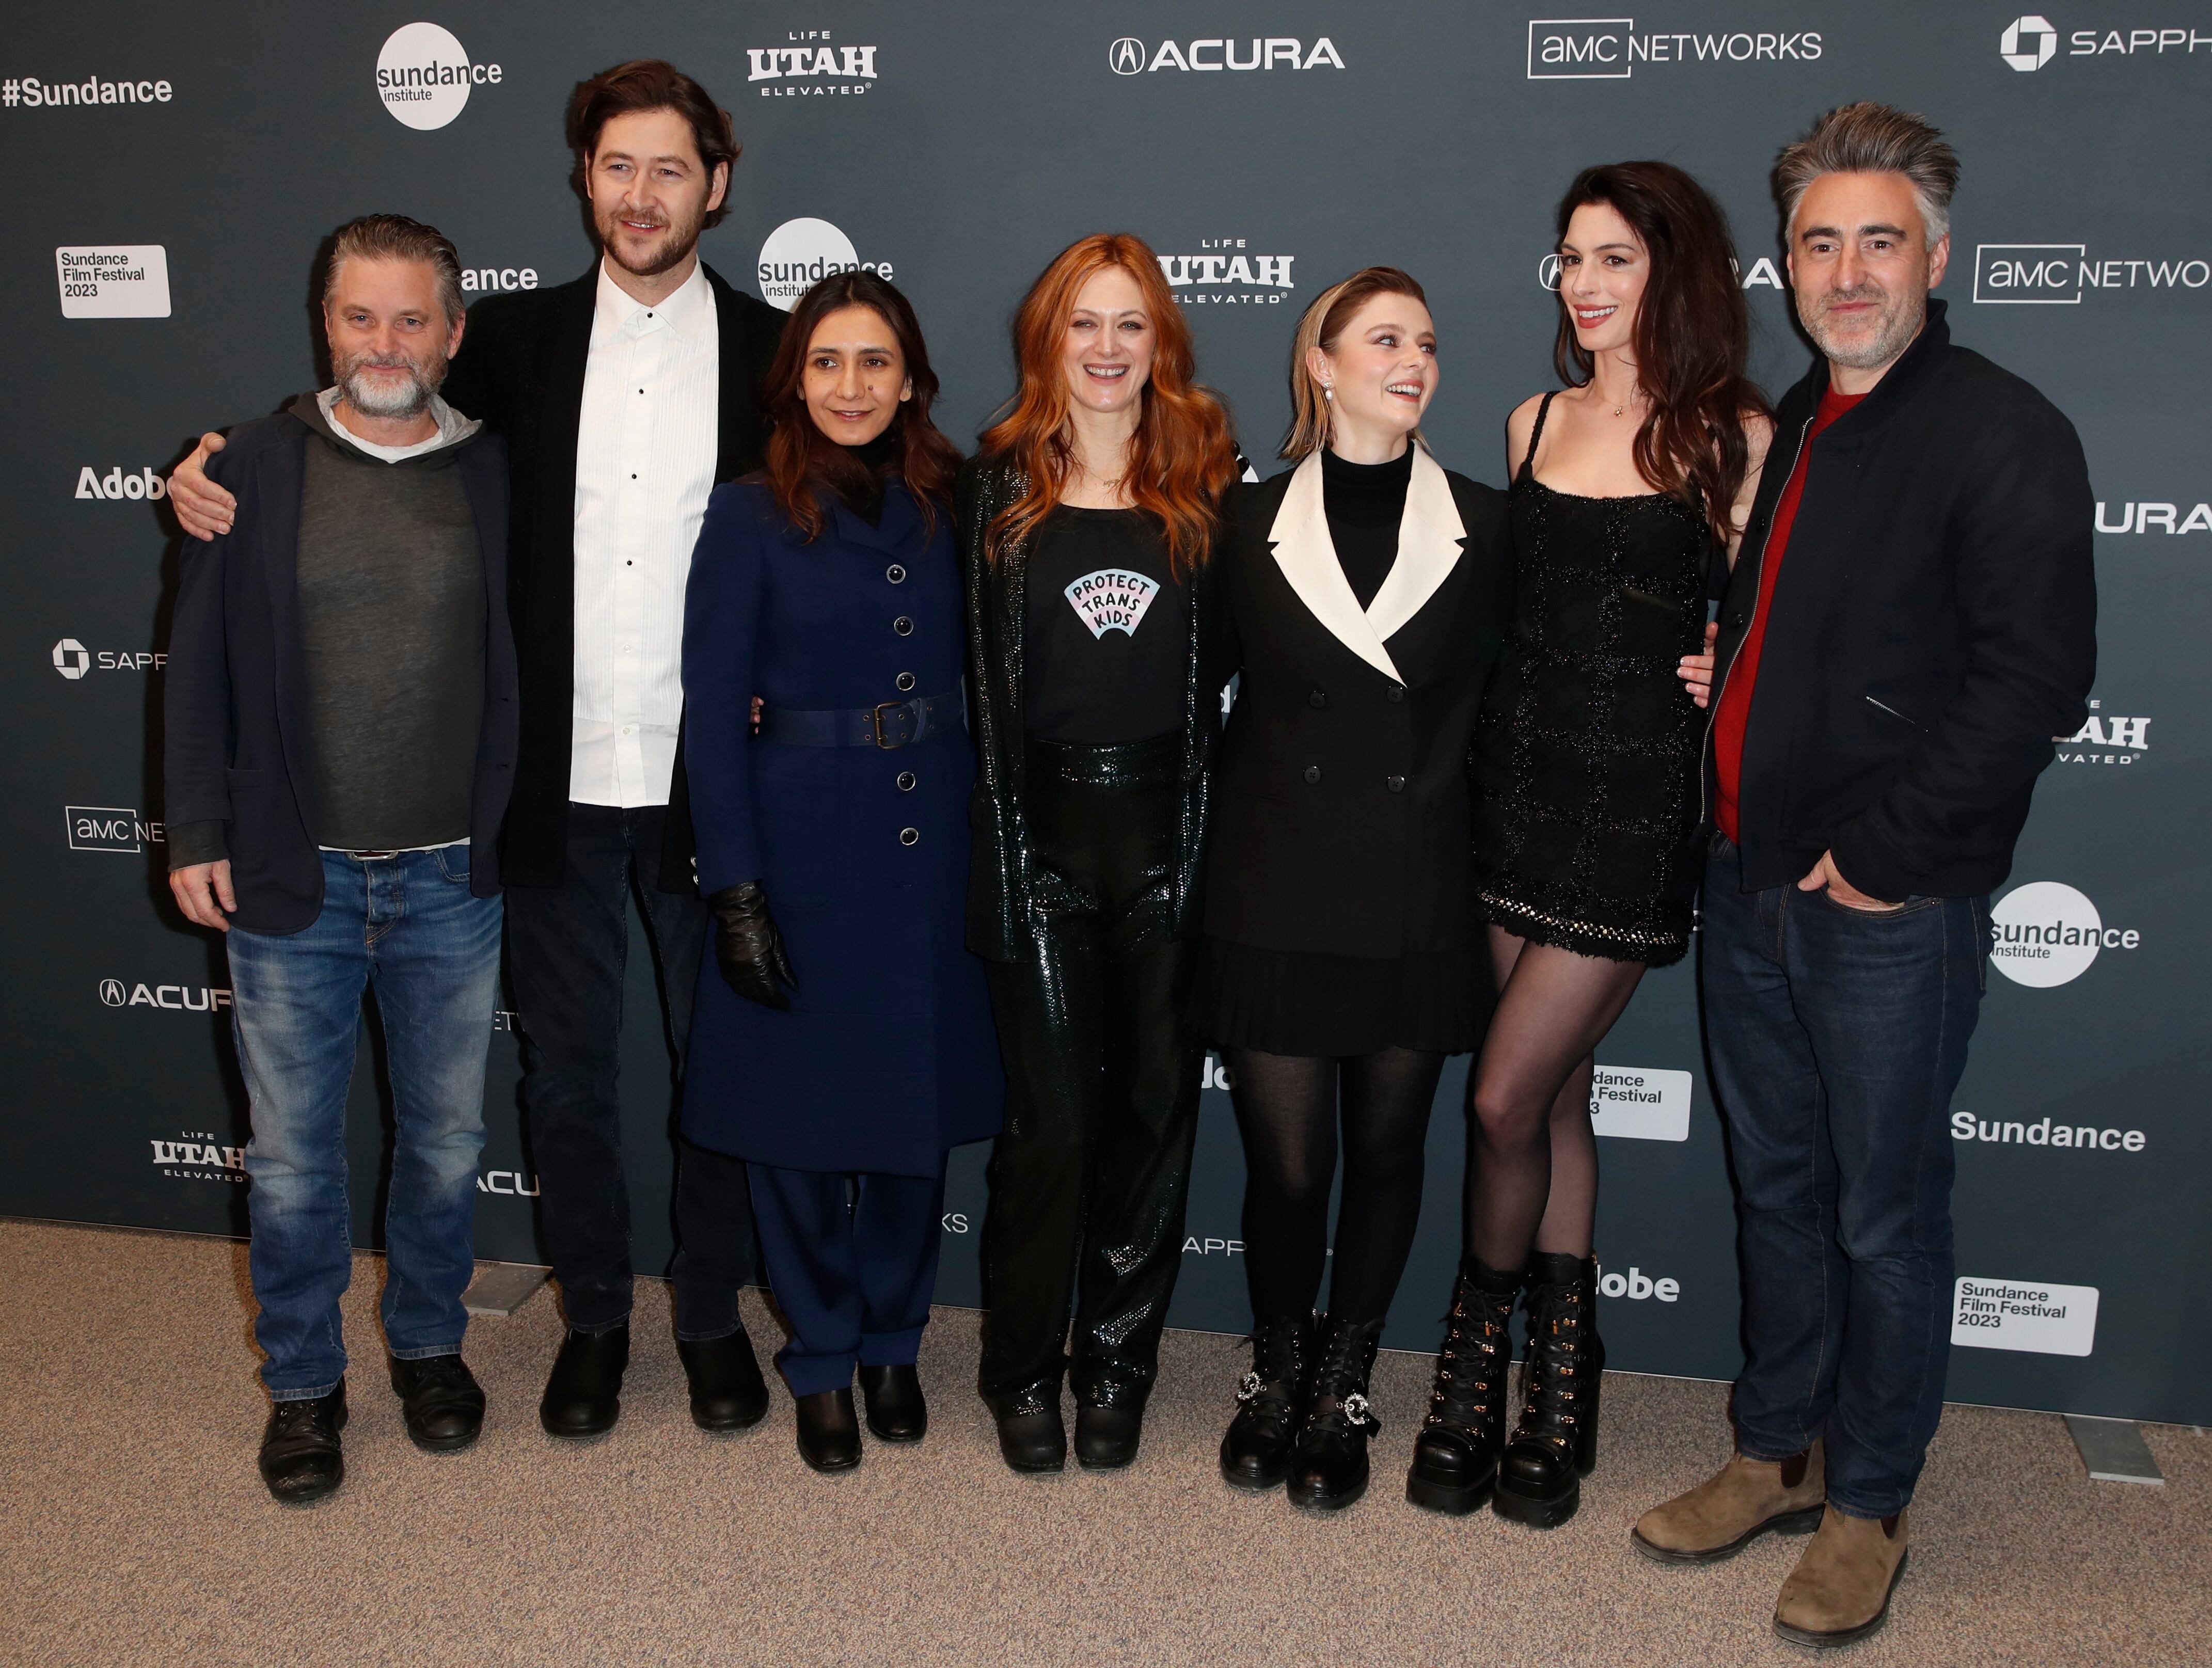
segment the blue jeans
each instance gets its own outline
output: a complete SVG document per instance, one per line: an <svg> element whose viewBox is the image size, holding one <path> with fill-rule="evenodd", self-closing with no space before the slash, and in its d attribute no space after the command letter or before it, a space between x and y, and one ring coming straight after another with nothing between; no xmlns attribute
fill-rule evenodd
<svg viewBox="0 0 2212 1668"><path fill-rule="evenodd" d="M228 933L234 1033L250 1101L252 1137L246 1149L251 1266L264 1385L274 1400L319 1398L337 1386L348 1367L338 1302L352 1273L345 1113L365 987L374 984L393 1085L396 1136L385 1226L388 1265L381 1319L390 1354L417 1360L459 1351L467 1319L460 1300L472 1274L477 1166L483 1139L483 1081L498 988L501 901L470 894L468 846L465 845L371 860L324 852L325 901L315 923L296 934Z"/></svg>
<svg viewBox="0 0 2212 1668"><path fill-rule="evenodd" d="M1738 1199L1746 1364L1735 1391L1738 1449L1756 1459L1787 1459L1825 1436L1828 1500L1863 1519L1890 1516L1907 1506L1941 1415L1948 1357L1954 1252L1950 1204L1954 1160L1948 1119L1986 983L1990 920L1987 897L1912 897L1893 910L1863 912L1790 885L1744 893L1735 846L1716 834L1705 879L1701 980L1714 1089L1725 1120Z"/></svg>

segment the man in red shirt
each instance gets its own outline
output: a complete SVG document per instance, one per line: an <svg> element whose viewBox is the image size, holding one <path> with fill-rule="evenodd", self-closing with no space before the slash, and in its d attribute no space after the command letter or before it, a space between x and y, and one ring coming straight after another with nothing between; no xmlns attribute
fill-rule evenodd
<svg viewBox="0 0 2212 1668"><path fill-rule="evenodd" d="M1802 1646L1840 1646L1880 1628L1905 1563L1907 1507L1942 1411L1954 1279L1948 1113L1977 1016L1989 945L1989 895L2004 878L2051 738L2079 727L2095 666L2091 493L2080 442L2066 418L2024 382L1950 341L1944 306L1928 294L1944 276L1957 158L1933 127L1896 109L1861 103L1832 112L1780 156L1775 173L1798 315L1823 355L1778 407L1775 437L1723 611L1708 785L1716 830L1705 884L1701 978L1716 1097L1727 1120L1739 1204L1746 1366L1735 1387L1735 1454L1714 1478L1641 1518L1634 1544L1662 1563L1715 1562L1765 1532L1817 1532L1778 1597L1775 1630Z"/></svg>

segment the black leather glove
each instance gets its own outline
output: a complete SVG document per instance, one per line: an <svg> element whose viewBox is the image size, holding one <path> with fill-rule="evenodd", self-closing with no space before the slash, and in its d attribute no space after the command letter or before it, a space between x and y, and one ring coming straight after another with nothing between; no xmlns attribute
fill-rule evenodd
<svg viewBox="0 0 2212 1668"><path fill-rule="evenodd" d="M738 995L777 1010L787 1010L790 1004L782 986L797 988L783 940L770 913L761 882L750 881L718 891L705 901L715 920L715 955L725 980Z"/></svg>

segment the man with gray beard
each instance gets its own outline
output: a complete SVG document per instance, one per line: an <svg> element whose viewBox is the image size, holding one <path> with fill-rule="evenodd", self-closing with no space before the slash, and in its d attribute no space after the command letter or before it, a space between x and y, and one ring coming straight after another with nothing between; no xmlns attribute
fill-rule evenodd
<svg viewBox="0 0 2212 1668"><path fill-rule="evenodd" d="M1906 1513L1944 1398L1954 1273L1949 1113L1986 981L1990 894L2007 876L2036 778L2083 719L2095 660L2091 487L2075 428L2035 388L1951 341L1943 303L1928 294L1945 276L1958 158L1917 116L1863 102L1832 111L1780 156L1773 175L1799 318L1822 355L1778 406L1775 434L1723 609L1706 782L1714 823L1703 902L1702 992L1714 1090L1725 1119L1738 1202L1746 1365L1735 1386L1735 1454L1716 1477L1639 1519L1633 1543L1659 1562L1694 1566L1727 1558L1764 1532L1816 1532L1780 1594L1772 1624L1784 1639L1814 1648L1846 1644L1881 1627L1907 1556Z"/></svg>
<svg viewBox="0 0 2212 1668"><path fill-rule="evenodd" d="M485 1398L462 1357L486 1060L496 1002L502 914L495 841L511 790L517 750L517 672L507 611L507 465L503 444L437 395L465 324L455 246L433 228L395 215L351 221L334 235L323 301L334 385L233 434L207 473L236 496L233 525L208 543L186 543L167 663L166 771L171 890L188 919L227 935L234 1038L251 1105L250 1263L270 1413L258 1465L271 1495L288 1504L319 1499L342 1482L346 1367L339 1304L352 1272L344 1116L365 990L374 987L388 1053L397 1128L384 1232L389 1255L381 1316L390 1375L410 1437L427 1452L465 1447L480 1432Z"/></svg>

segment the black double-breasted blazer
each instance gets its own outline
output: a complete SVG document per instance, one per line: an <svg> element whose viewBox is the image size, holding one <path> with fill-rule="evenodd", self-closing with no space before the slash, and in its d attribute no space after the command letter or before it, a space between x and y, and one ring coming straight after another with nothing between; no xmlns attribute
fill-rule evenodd
<svg viewBox="0 0 2212 1668"><path fill-rule="evenodd" d="M1219 555L1231 658L1242 680L1218 756L1205 925L1212 937L1283 951L1382 958L1468 947L1478 937L1471 891L1471 792L1467 756L1482 694L1511 614L1512 567L1503 493L1445 470L1422 451L1413 463L1395 564L1370 606L1362 610L1337 560L1324 515L1320 457L1239 494Z"/></svg>
<svg viewBox="0 0 2212 1668"><path fill-rule="evenodd" d="M521 678L520 743L501 849L502 872L508 884L556 885L564 879L569 780L572 763L574 634L574 506L579 428L600 267L596 262L580 278L554 288L486 297L470 309L467 331L442 391L450 403L506 440L510 462L509 606ZM758 393L785 324L782 312L730 287L710 266L702 268L715 303L719 337L716 482L729 482L758 466L764 437ZM684 764L678 748L659 877L662 889L689 889L693 843Z"/></svg>

